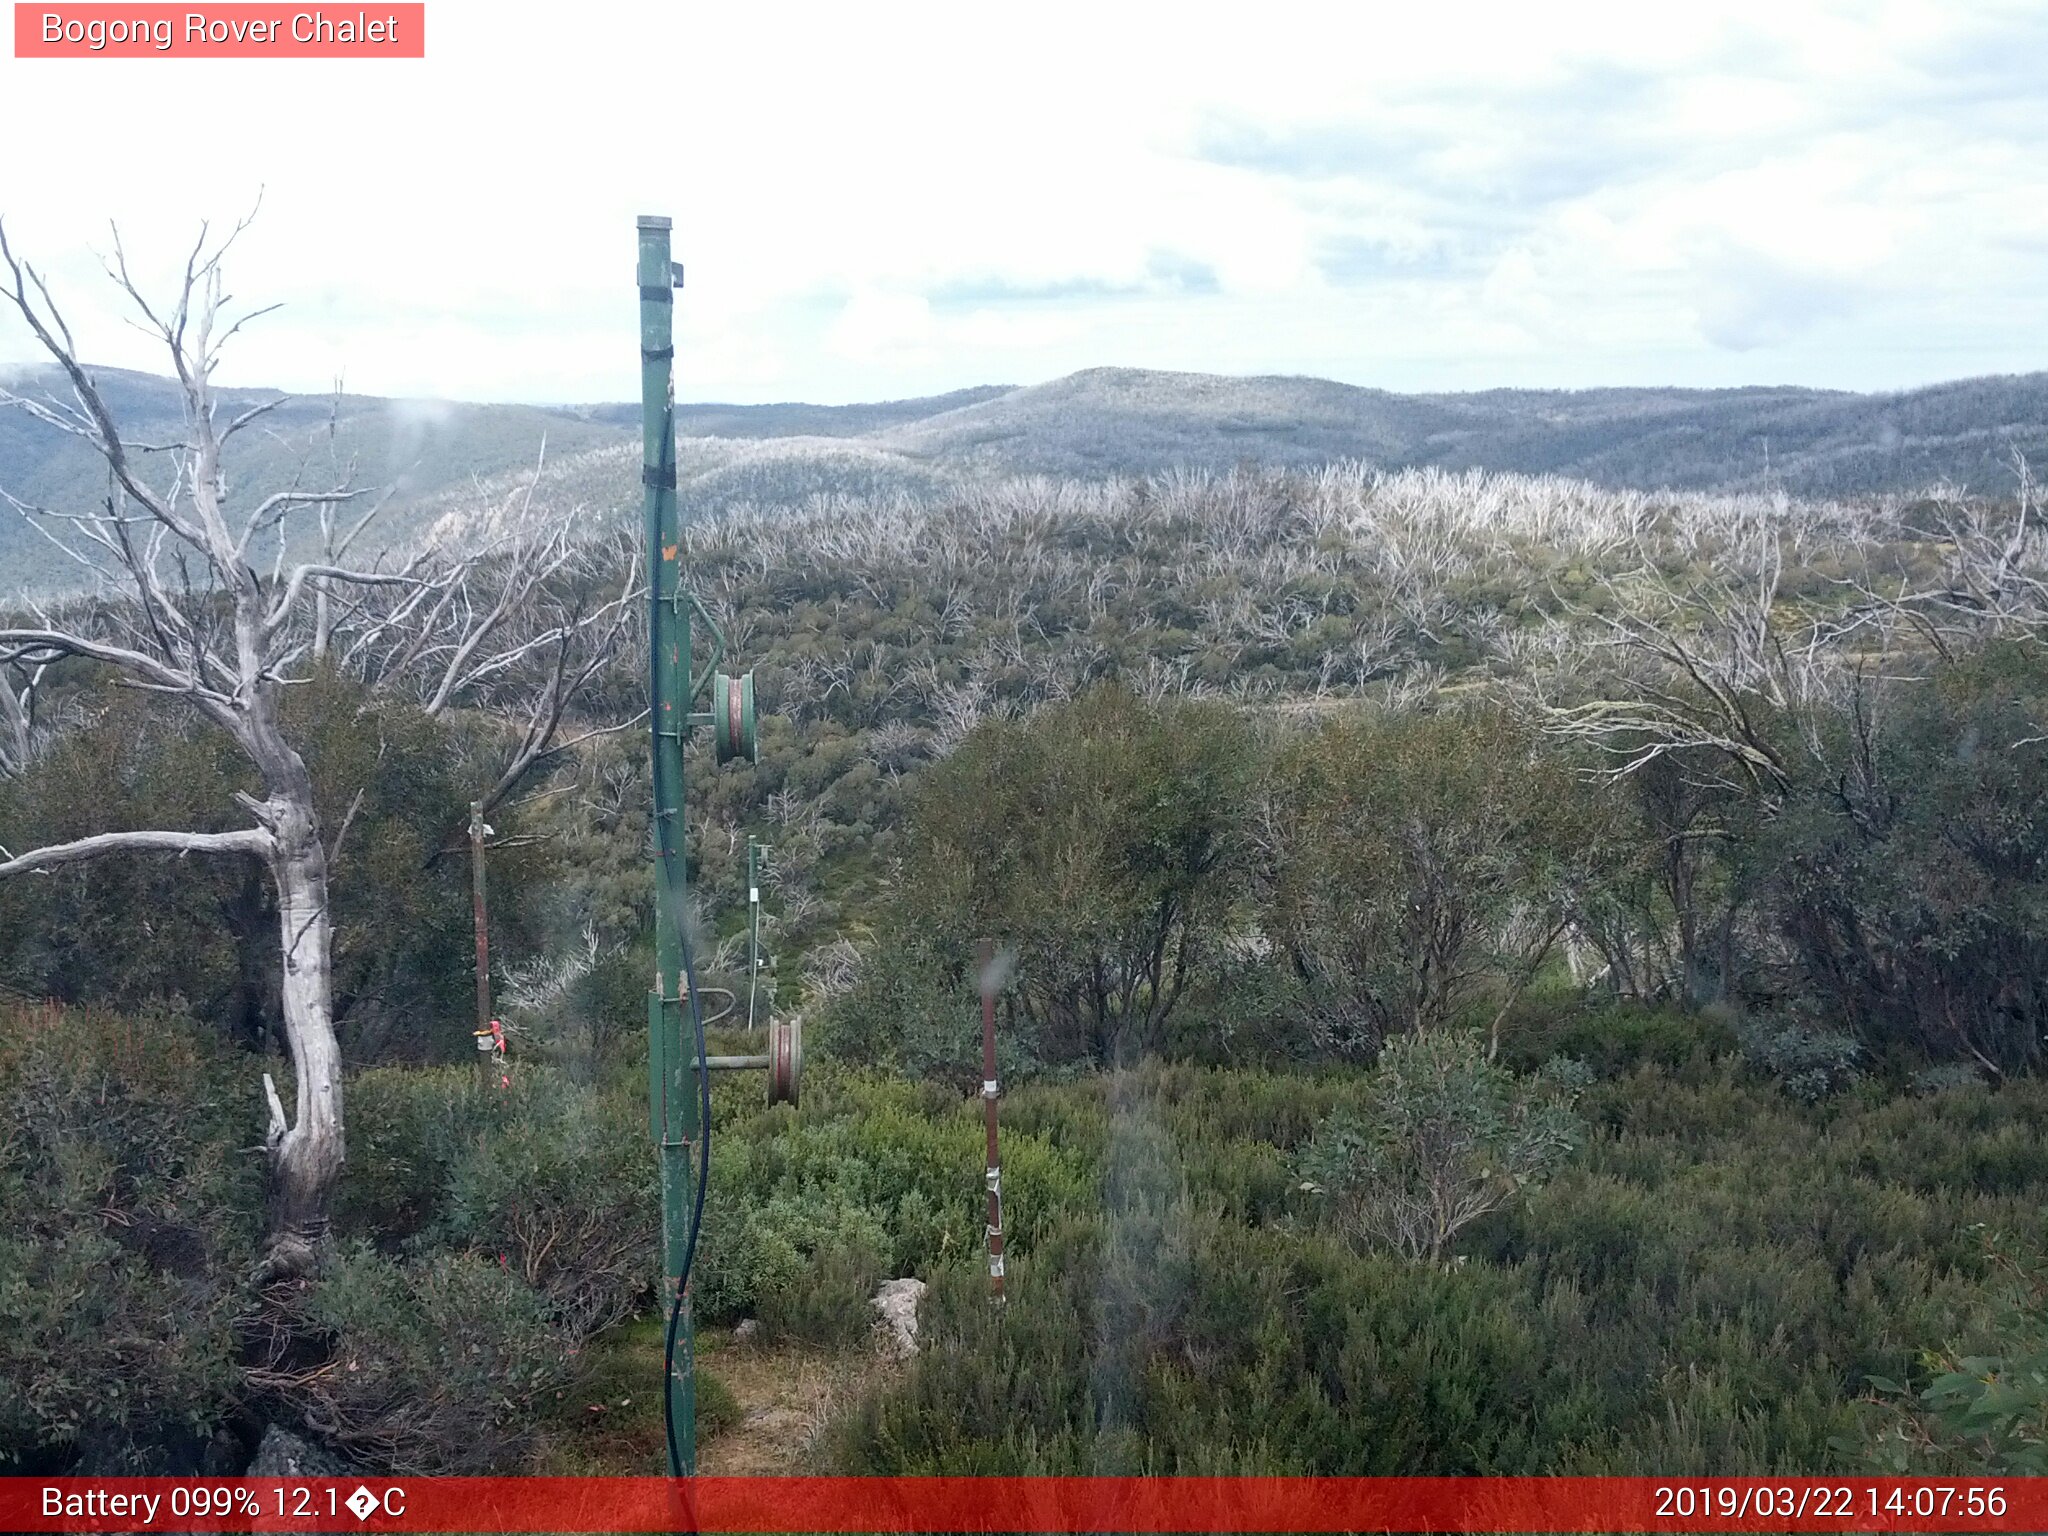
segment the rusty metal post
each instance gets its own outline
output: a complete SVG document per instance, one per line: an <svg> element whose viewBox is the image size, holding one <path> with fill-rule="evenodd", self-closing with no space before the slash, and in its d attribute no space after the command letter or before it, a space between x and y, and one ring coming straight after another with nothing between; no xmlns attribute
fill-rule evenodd
<svg viewBox="0 0 2048 1536"><path fill-rule="evenodd" d="M489 1048L492 1037L485 851L485 838L490 830L484 822L482 801L471 801L469 829L472 857L472 875L475 940L476 1027L475 1036L479 1069L484 1086L490 1087L495 1053Z"/></svg>
<svg viewBox="0 0 2048 1536"><path fill-rule="evenodd" d="M993 940L982 940L978 948L979 984L982 1014L983 1075L982 1092L985 1106L987 1215L986 1230L992 1299L999 1305L1005 1301L1005 1274L1001 1190L1001 1169L998 1140L998 1086L995 1045L995 1002L996 980L995 948Z"/></svg>

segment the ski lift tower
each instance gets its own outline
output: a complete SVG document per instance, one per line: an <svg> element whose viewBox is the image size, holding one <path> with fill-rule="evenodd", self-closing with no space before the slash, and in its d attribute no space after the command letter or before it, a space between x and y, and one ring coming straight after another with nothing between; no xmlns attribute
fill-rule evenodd
<svg viewBox="0 0 2048 1536"><path fill-rule="evenodd" d="M671 219L644 215L637 221L643 414L643 483L650 604L650 687L657 967L649 1002L650 1129L659 1157L666 1294L670 1307L665 1390L671 1476L693 1475L696 1468L694 1413L694 1332L687 1281L701 1222L709 1097L707 1071L731 1068L767 1068L769 1102L794 1102L801 1063L797 1021L770 1022L767 1054L708 1058L688 932L684 749L693 727L710 726L716 761L755 760L758 752L753 677L715 671L726 652L725 635L683 580L673 381L673 298L683 273L671 260ZM701 670L693 672L692 626L701 619L712 643ZM708 688L707 710L694 708Z"/></svg>

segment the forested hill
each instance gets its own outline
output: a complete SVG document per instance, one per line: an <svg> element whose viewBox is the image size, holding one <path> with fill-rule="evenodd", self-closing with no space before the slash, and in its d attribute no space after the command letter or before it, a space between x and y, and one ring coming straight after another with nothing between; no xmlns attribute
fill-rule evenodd
<svg viewBox="0 0 2048 1536"><path fill-rule="evenodd" d="M2048 373L1975 379L1886 395L1800 389L1516 391L1408 396L1305 377L1241 378L1103 368L1028 387L987 386L919 400L852 405L682 405L682 491L692 511L803 500L817 493L929 493L988 475L1045 474L1089 479L1254 462L1299 468L1352 458L1390 469L1428 465L1567 475L1618 488L1782 489L1818 496L1917 491L1939 480L2001 495L2014 487L2013 453L2048 459ZM244 437L230 483L253 494L293 480L311 484L352 460L358 483L401 486L382 537L402 543L478 485L527 469L545 449L559 491L603 514L633 505L637 405L556 407L403 401L352 395L297 398ZM84 446L17 411L0 411L0 490L56 510L97 503L107 488ZM174 435L177 401L170 381L105 369L100 377L118 421L137 442ZM0 591L66 585L77 569L12 513L0 519ZM275 392L226 390L222 410L242 411ZM55 379L32 376L14 386L29 394Z"/></svg>

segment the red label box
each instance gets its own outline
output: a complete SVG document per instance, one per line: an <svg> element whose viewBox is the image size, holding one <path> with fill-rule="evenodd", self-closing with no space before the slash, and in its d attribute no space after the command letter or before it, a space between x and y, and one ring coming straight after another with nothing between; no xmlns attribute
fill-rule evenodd
<svg viewBox="0 0 2048 1536"><path fill-rule="evenodd" d="M140 1532L163 1536L197 1533L353 1533L357 1536L429 1536L433 1533L834 1533L1323 1533L1356 1532L1519 1533L1928 1533L2048 1531L2048 1478L1500 1478L1218 1477L412 1478L215 1480L40 1478L0 1476L0 1530L28 1533Z"/></svg>
<svg viewBox="0 0 2048 1536"><path fill-rule="evenodd" d="M16 0L14 7L14 55L19 58L425 58L425 4L358 0L354 6L262 3L136 4L107 3L73 4Z"/></svg>

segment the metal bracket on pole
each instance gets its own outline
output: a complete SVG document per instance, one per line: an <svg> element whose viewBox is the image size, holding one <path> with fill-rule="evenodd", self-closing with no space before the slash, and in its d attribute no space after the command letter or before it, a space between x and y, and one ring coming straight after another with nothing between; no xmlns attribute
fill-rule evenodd
<svg viewBox="0 0 2048 1536"><path fill-rule="evenodd" d="M709 611L692 592L687 595L688 606L703 620L713 640L703 669L692 679L689 698L693 704L703 692L705 685L727 653L727 641L722 629Z"/></svg>

